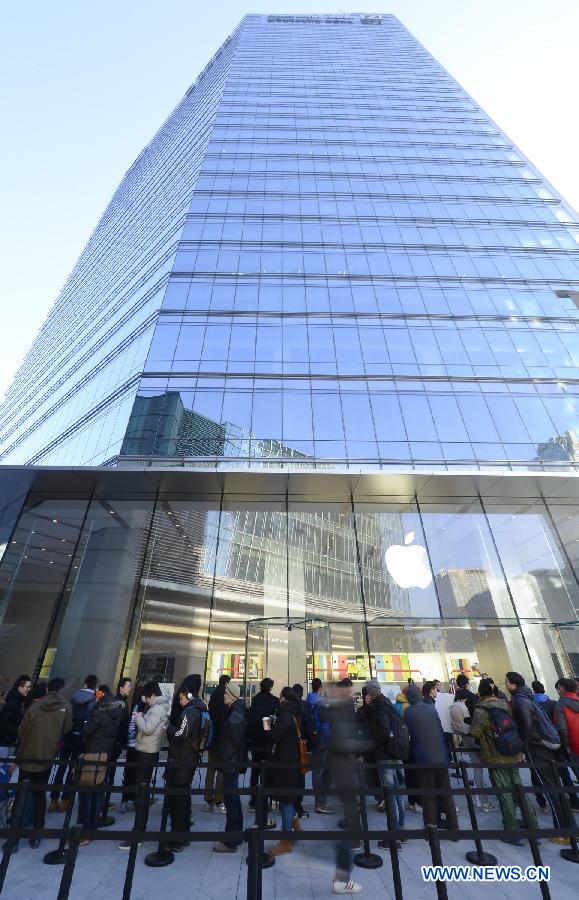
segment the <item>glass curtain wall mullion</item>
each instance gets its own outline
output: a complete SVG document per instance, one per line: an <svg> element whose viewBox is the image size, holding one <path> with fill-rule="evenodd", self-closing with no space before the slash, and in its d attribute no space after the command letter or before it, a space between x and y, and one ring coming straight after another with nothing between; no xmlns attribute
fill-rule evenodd
<svg viewBox="0 0 579 900"><path fill-rule="evenodd" d="M74 565L78 552L81 539L83 535L91 504L95 494L94 489L87 499L84 514L78 532L76 542L74 547L63 583L61 591L54 605L52 615L48 626L46 630L46 636L34 670L34 679L41 677L44 667L50 668L51 660L47 659L48 649L50 645L51 639L55 634L59 620L61 621L65 611L63 604L65 594L71 578Z"/></svg>
<svg viewBox="0 0 579 900"><path fill-rule="evenodd" d="M132 656L136 642L132 637L140 627L145 600L145 591L144 580L146 567L150 568L152 556L152 548L154 544L154 529L159 498L159 489L157 489L154 496L154 500L148 532L140 570L136 582L133 605L127 620L127 626L121 649L122 659L120 666L120 675L124 677L134 677L134 666L132 658L128 663L127 661L130 654Z"/></svg>

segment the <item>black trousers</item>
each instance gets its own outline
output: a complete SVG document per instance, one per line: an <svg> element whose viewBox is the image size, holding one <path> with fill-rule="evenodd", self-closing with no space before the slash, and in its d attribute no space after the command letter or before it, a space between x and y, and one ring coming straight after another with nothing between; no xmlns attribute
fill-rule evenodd
<svg viewBox="0 0 579 900"><path fill-rule="evenodd" d="M533 784L543 787L545 796L551 809L554 827L574 827L574 821L568 822L561 799L561 795L554 791L549 791L550 787L557 787L561 785L558 769L551 764L557 763L557 758L553 751L538 744L532 744L528 751L529 762L533 764L531 775ZM570 819L573 820L572 813Z"/></svg>
<svg viewBox="0 0 579 900"><path fill-rule="evenodd" d="M167 782L168 787L183 788L183 794L175 795L170 795L168 799L168 808L171 821L171 831L178 832L180 831L185 832L190 830L191 812L191 794L187 791L190 791L196 769L185 771L170 772Z"/></svg>
<svg viewBox="0 0 579 900"><path fill-rule="evenodd" d="M45 791L32 791L33 819L33 829L43 829L45 826L46 802L46 795ZM28 781L34 784L47 784L50 776L50 769L45 770L38 772L30 772L20 769L19 774L19 782Z"/></svg>
<svg viewBox="0 0 579 900"><path fill-rule="evenodd" d="M261 772L259 767L252 767L251 770L250 783L250 787L255 787L259 784ZM252 762L257 763L261 763L265 758L265 750L256 748L257 749L251 749L251 754Z"/></svg>
<svg viewBox="0 0 579 900"><path fill-rule="evenodd" d="M143 785L150 786L151 781L154 770L159 758L159 753L148 753L136 751L136 786ZM139 805L137 801L137 807L133 829L134 831L145 830L148 818L149 806L148 802L144 802Z"/></svg>
<svg viewBox="0 0 579 900"><path fill-rule="evenodd" d="M441 768L428 768L417 771L417 786L421 789L440 789L442 795L422 795L423 819L425 825L436 825L438 820L438 811L440 810L446 814L446 818L449 828L458 829L458 824L454 799L450 792L450 784L448 770Z"/></svg>
<svg viewBox="0 0 579 900"><path fill-rule="evenodd" d="M135 800L136 768L133 766L126 765L124 769L123 780L123 788L122 801L125 803L130 800ZM134 747L127 747L125 761L127 763L135 763L137 752Z"/></svg>

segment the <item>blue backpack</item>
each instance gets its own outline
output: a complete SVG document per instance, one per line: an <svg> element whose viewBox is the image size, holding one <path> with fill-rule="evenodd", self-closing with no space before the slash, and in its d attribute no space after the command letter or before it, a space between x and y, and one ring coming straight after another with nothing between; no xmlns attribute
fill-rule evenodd
<svg viewBox="0 0 579 900"><path fill-rule="evenodd" d="M320 712L322 704L316 703L306 702L304 713L304 729L308 747L310 751L314 750L322 746L326 746L328 742L329 728L328 723L321 721Z"/></svg>
<svg viewBox="0 0 579 900"><path fill-rule="evenodd" d="M212 744L213 738L213 724L209 712L206 710L201 710L199 733L197 744L197 749L200 755Z"/></svg>
<svg viewBox="0 0 579 900"><path fill-rule="evenodd" d="M532 702L535 722L538 731L540 735L542 744L552 750L556 750L560 748L561 742L556 728L550 720L541 704L534 700Z"/></svg>

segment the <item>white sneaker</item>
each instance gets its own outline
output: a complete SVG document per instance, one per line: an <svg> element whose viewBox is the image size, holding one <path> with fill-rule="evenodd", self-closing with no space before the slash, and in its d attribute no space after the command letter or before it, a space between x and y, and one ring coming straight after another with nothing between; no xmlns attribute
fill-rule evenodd
<svg viewBox="0 0 579 900"><path fill-rule="evenodd" d="M484 802L479 806L480 810L486 813L489 813L497 810L498 807L492 803L489 802L485 803Z"/></svg>
<svg viewBox="0 0 579 900"><path fill-rule="evenodd" d="M212 812L213 810L213 803L210 803L205 801L203 802L203 806L202 808L204 812Z"/></svg>
<svg viewBox="0 0 579 900"><path fill-rule="evenodd" d="M216 814L225 814L226 812L225 803L220 803L222 804L215 804L213 807L212 812Z"/></svg>
<svg viewBox="0 0 579 900"><path fill-rule="evenodd" d="M333 883L333 893L338 894L356 894L362 892L362 885L353 881L340 881L334 878Z"/></svg>

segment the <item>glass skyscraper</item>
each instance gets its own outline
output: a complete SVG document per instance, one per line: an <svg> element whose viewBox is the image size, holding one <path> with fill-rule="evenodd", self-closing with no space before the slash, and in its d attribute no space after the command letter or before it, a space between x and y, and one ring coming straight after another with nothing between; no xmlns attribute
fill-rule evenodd
<svg viewBox="0 0 579 900"><path fill-rule="evenodd" d="M122 180L0 408L0 463L10 475L5 504L6 549L0 571L0 649L10 644L5 676L23 668L20 638L34 615L27 668L76 676L86 636L99 633L108 673L157 674L171 684L192 668L204 669L209 687L225 669L247 685L268 670L297 680L348 672L361 679L371 672L394 685L412 674L449 680L461 671L502 673L512 666L549 681L578 667L579 535L573 481L579 445L579 217L484 112L393 16L341 15L247 15L211 61ZM108 467L110 474L75 485L40 468ZM17 466L32 473L24 488Z"/></svg>

